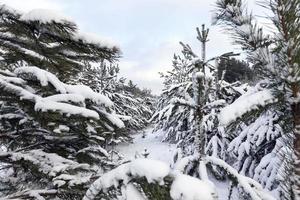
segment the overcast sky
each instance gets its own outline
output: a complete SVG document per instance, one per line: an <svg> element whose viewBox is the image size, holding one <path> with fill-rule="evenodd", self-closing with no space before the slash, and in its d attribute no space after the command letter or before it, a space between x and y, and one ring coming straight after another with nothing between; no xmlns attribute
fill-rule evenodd
<svg viewBox="0 0 300 200"><path fill-rule="evenodd" d="M72 18L79 26L82 31L92 32L106 37L110 37L119 44L123 53L120 61L121 75L132 80L140 86L149 88L158 95L162 88L162 81L159 77L158 72L164 72L171 68L171 62L174 52L180 52L180 46L178 42L181 41L188 43L198 52L200 45L195 38L196 34L195 28L204 23L209 27L211 24L211 18L215 0L0 0L1 4L2 2L20 10L27 11L37 8L44 8L56 10ZM235 50L231 44L231 40L216 27L210 27L210 41L208 44L208 56ZM251 5L256 0L249 0Z"/></svg>

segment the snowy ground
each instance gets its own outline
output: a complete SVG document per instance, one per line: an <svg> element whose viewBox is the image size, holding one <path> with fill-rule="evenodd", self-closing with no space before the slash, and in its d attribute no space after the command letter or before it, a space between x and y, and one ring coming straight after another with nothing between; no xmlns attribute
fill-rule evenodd
<svg viewBox="0 0 300 200"><path fill-rule="evenodd" d="M172 163L173 157L176 150L176 145L161 142L163 137L163 132L157 132L153 133L153 128L149 127L143 131L136 134L131 137L135 138L133 139L133 143L130 144L126 143L122 143L120 144L116 147L119 152L123 155L125 160L130 160L134 159L136 155L140 155L144 154L145 150L149 154L147 158L163 161L170 164Z"/></svg>

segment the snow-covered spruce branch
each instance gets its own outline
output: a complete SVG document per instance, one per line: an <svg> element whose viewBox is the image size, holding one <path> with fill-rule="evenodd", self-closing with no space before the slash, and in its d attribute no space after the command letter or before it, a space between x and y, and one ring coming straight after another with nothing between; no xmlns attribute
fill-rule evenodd
<svg viewBox="0 0 300 200"><path fill-rule="evenodd" d="M66 114L68 116L73 115L77 115L88 118L99 120L100 116L106 118L111 123L115 126L120 128L125 127L123 123L119 118L114 115L107 112L103 109L97 107L93 107L94 110L89 109L84 107L87 100L94 102L97 106L103 106L109 108L113 105L112 101L107 97L99 93L94 92L92 89L87 86L83 85L69 85L62 82L53 74L44 70L40 69L36 67L19 67L14 72L15 77L0 76L0 86L3 90L13 94L19 96L20 99L32 101L34 104L34 110L44 112L51 111L58 112L62 114ZM53 86L60 94L56 94L51 96L42 97L32 92L33 89L24 88L19 84L26 83L27 80L35 80L39 82L41 86L45 87L49 85ZM77 104L81 104L81 106L69 104L68 102L72 102Z"/></svg>
<svg viewBox="0 0 300 200"><path fill-rule="evenodd" d="M225 126L236 120L236 119L241 117L245 114L252 110L258 109L260 107L276 102L277 100L272 93L272 91L268 89L262 89L258 87L259 88L254 88L243 95L237 99L231 104L221 109L219 116L220 123Z"/></svg>
<svg viewBox="0 0 300 200"><path fill-rule="evenodd" d="M272 44L276 41L268 35L264 34L263 28L259 26L252 15L248 13L243 0L236 0L232 1L222 0L218 0L216 4L217 10L216 9L215 22L217 24L222 25L230 32L235 44L240 45L247 53L247 59L254 64L257 64L256 68L260 71L260 75L271 76L275 77L278 73L282 73L282 68L278 69L274 68L275 64L275 58L270 48Z"/></svg>
<svg viewBox="0 0 300 200"><path fill-rule="evenodd" d="M269 36L264 35L262 30L254 20L252 14L249 14L245 8L243 0L236 0L232 1L222 0L218 0L216 4L217 9L214 18L216 24L221 24L226 26L224 27L232 33L236 43L242 46L246 50L253 51L259 48L265 47L270 45L271 41L270 42Z"/></svg>
<svg viewBox="0 0 300 200"><path fill-rule="evenodd" d="M57 194L57 190L53 189L49 190L26 190L18 192L12 195L6 196L5 199L9 200L26 199L30 199L43 200L48 199L43 197L46 196L48 196L46 197L52 196Z"/></svg>
<svg viewBox="0 0 300 200"><path fill-rule="evenodd" d="M194 102L183 100L185 99L177 98L172 98L170 101L170 103L178 106L186 106L193 109L196 109L197 107Z"/></svg>
<svg viewBox="0 0 300 200"><path fill-rule="evenodd" d="M238 185L242 188L244 192L250 196L252 200L275 200L275 198L270 195L265 191L264 191L262 187L259 183L252 179L248 177L242 175L238 173L239 172L224 161L215 157L209 156L208 156L204 158L206 162L219 167L223 169L227 174L228 175L234 178Z"/></svg>
<svg viewBox="0 0 300 200"><path fill-rule="evenodd" d="M177 171L172 171L169 166L164 163L160 161L145 159L136 159L129 163L124 164L104 174L92 184L84 196L83 200L91 200L95 199L98 194L102 192L105 192L111 189L116 189L119 187L125 187L125 192L128 186L132 188L132 183L134 183L136 179L142 178L146 178L147 182L156 184L160 185L164 185L166 179L172 182L169 190L171 198L175 200L185 199L204 200L217 200L217 195L215 189L209 184L196 178L183 174ZM128 200L128 194L124 193L120 199ZM136 195L142 197L140 196L147 195L141 193L135 189L135 193L139 193Z"/></svg>
<svg viewBox="0 0 300 200"><path fill-rule="evenodd" d="M238 171L224 161L216 157L210 156L205 156L201 162L205 163L202 165L199 163L199 156L195 155L191 155L193 156L188 156L181 159L175 164L174 169L182 173L187 173L188 167L192 164L197 164L198 172L200 177L202 175L201 179L209 184L212 184L206 176L202 176L205 175L206 167L205 165L209 164L212 166L217 166L224 170L227 175L230 179L234 179L232 181L236 182L238 187L242 188L245 193L251 197L251 199L256 200L275 200L275 198L270 195L265 191L264 191L262 187L259 183L252 179L248 177L242 175L238 173Z"/></svg>

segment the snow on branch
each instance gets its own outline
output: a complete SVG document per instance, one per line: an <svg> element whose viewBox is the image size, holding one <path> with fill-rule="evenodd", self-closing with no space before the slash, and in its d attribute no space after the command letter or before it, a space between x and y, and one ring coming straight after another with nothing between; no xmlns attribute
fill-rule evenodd
<svg viewBox="0 0 300 200"><path fill-rule="evenodd" d="M35 104L34 110L39 111L45 112L50 111L58 112L62 114L66 114L67 116L74 115L79 115L88 118L96 119L96 120L100 119L99 114L95 111L81 107L68 104L69 103L60 103L58 102L40 99Z"/></svg>
<svg viewBox="0 0 300 200"><path fill-rule="evenodd" d="M163 179L168 175L170 171L169 166L164 163L160 161L144 159L138 159L128 163L124 164L114 169L103 175L93 183L84 196L83 200L91 200L95 198L101 191L105 191L112 187L117 187L121 181L126 185L134 177L146 177L147 181L151 183L152 182L158 182L163 185Z"/></svg>
<svg viewBox="0 0 300 200"><path fill-rule="evenodd" d="M207 162L220 167L225 170L227 174L235 178L239 186L250 196L252 200L275 200L275 198L270 195L265 191L264 191L262 187L259 183L252 179L248 177L242 175L238 173L238 171L229 165L224 161L215 157L209 156L205 157L206 162Z"/></svg>
<svg viewBox="0 0 300 200"><path fill-rule="evenodd" d="M69 22L74 23L72 19L70 17L66 16L61 13L46 9L35 9L23 14L20 19L24 21L38 21L41 23L52 23L50 22L62 23Z"/></svg>
<svg viewBox="0 0 300 200"><path fill-rule="evenodd" d="M14 95L22 100L27 100L33 102L35 111L48 112L57 112L61 114L66 114L66 116L76 115L97 120L104 118L110 123L120 128L124 128L125 126L122 120L115 114L108 113L106 109L98 107L103 105L107 108L113 107L113 102L107 97L99 93L94 92L90 87L83 85L69 85L62 82L53 74L36 67L20 67L15 70L14 76L5 76L0 74L0 87L2 90ZM52 85L60 94L55 94L51 96L42 97L32 88L27 85L27 81L39 81L42 86ZM91 108L85 108L86 99L98 105ZM75 102L75 105L70 104Z"/></svg>
<svg viewBox="0 0 300 200"><path fill-rule="evenodd" d="M54 153L46 153L41 150L30 150L32 151L22 152L5 152L0 154L0 157L7 157L10 161L11 162L26 161L37 167L38 170L42 173L50 177L54 177L63 172L65 172L69 170L81 169L85 170L91 167L87 164L80 164L74 161L69 160L62 157Z"/></svg>
<svg viewBox="0 0 300 200"><path fill-rule="evenodd" d="M49 190L26 190L15 193L11 195L7 196L4 198L2 199L31 199L33 198L37 200L45 200L44 196L49 196L57 194L57 190L53 189Z"/></svg>
<svg viewBox="0 0 300 200"><path fill-rule="evenodd" d="M276 101L276 99L272 94L272 92L268 89L266 89L261 91L255 92L254 93L250 91L240 97L231 104L223 108L220 113L219 118L221 124L226 126L238 118L250 111L253 110L257 109L259 106L263 106L267 104L272 103Z"/></svg>
<svg viewBox="0 0 300 200"><path fill-rule="evenodd" d="M214 188L209 184L206 182L194 177L182 174L176 174L175 178L171 186L170 195L171 196L173 200L182 200L180 199L189 200L215 200L217 199L217 195Z"/></svg>
<svg viewBox="0 0 300 200"><path fill-rule="evenodd" d="M26 79L31 80L38 80L42 86L48 86L49 83L59 92L62 94L75 94L80 95L86 99L90 100L100 105L104 105L108 107L112 107L113 103L109 98L99 93L94 92L90 87L83 85L69 85L62 82L53 74L47 71L41 69L37 67L20 67L16 69L15 69L14 73L18 76L19 76L26 80Z"/></svg>
<svg viewBox="0 0 300 200"><path fill-rule="evenodd" d="M188 106L188 107L196 109L196 106L194 102L192 101L187 101L181 98L179 98L175 97L177 98L172 98L170 101L171 104L182 106Z"/></svg>
<svg viewBox="0 0 300 200"><path fill-rule="evenodd" d="M182 174L176 171L172 171L168 165L160 161L153 160L147 159L137 159L129 163L124 164L116 168L111 171L104 174L92 184L84 196L83 200L90 200L95 199L98 194L102 191L106 191L112 188L117 188L121 184L126 187L132 187L130 182L134 182L134 178L141 178L145 177L148 183L156 183L162 185L164 184L164 179L168 177L173 180L170 190L170 196L175 200L185 199L202 200L214 200L216 196L215 189L205 182L193 177ZM125 199L129 199L125 193Z"/></svg>
<svg viewBox="0 0 300 200"><path fill-rule="evenodd" d="M63 14L56 11L45 9L34 9L26 13L22 13L11 10L8 10L9 13L14 13L14 14L18 13L20 16L20 20L26 22L38 22L41 24L47 24L45 25L54 24L61 24L69 26L69 29L75 31L72 35L72 39L88 44L91 44L101 48L117 49L119 52L120 50L119 44L112 40L113 39L101 37L95 34L82 32L78 30L76 24L70 17L66 16ZM7 8L2 6L2 9L9 9Z"/></svg>
<svg viewBox="0 0 300 200"><path fill-rule="evenodd" d="M99 47L116 48L120 49L119 45L114 41L110 38L105 37L101 37L95 34L91 33L82 32L78 32L73 36L75 40L81 41L88 44L92 44L97 46Z"/></svg>

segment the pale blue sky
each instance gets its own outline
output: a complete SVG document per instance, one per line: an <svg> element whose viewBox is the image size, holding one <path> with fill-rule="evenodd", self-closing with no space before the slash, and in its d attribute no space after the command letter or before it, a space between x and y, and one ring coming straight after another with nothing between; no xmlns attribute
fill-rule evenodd
<svg viewBox="0 0 300 200"><path fill-rule="evenodd" d="M214 0L0 0L1 2L23 11L28 11L35 8L44 8L56 10L72 18L79 26L82 31L92 32L106 37L110 37L120 45L123 53L122 57L120 61L121 75L131 79L142 87L147 87L153 90L154 93L158 94L162 88L162 81L159 77L158 72L170 69L173 52L180 52L179 40L188 43L194 47L196 52L199 52L199 44L195 38L196 35L195 28L204 23L210 27ZM210 38L208 45L208 56L226 52L235 49L230 44L230 40L221 30L216 27L211 27ZM252 4L254 0L248 1Z"/></svg>

